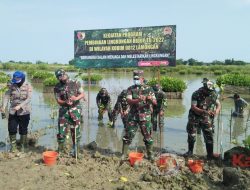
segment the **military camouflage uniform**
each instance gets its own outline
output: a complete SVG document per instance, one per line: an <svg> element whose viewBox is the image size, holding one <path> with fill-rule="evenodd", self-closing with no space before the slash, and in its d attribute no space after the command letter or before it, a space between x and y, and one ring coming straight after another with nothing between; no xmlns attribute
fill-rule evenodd
<svg viewBox="0 0 250 190"><path fill-rule="evenodd" d="M59 110L58 129L57 139L59 143L61 143L65 142L65 138L70 126L72 127L70 128L73 144L75 144L75 129L76 131L76 141L78 142L80 139L80 128L81 110L82 112L80 101L78 100L79 101L74 101L72 105L70 106L66 104L61 106L60 106ZM83 92L80 82L74 80L68 79L68 80L65 84L60 82L55 86L54 91L55 97L56 99L60 98L62 100L67 102L71 96L77 96Z"/></svg>
<svg viewBox="0 0 250 190"><path fill-rule="evenodd" d="M106 89L102 88L97 95L96 99L96 103L98 107L98 119L100 122L103 118L103 116L106 110L108 113L109 121L112 122L112 111L111 98ZM101 94L104 93L103 95Z"/></svg>
<svg viewBox="0 0 250 190"><path fill-rule="evenodd" d="M115 123L115 121L117 120L117 116L120 112L121 114L122 121L124 126L125 129L127 125L128 117L129 105L126 98L127 94L126 90L123 90L119 95L117 99L117 101L115 105L112 113L113 121L113 127Z"/></svg>
<svg viewBox="0 0 250 190"><path fill-rule="evenodd" d="M159 89L158 91L154 90L155 96L157 101L157 105L154 105L153 108L152 118L153 130L156 131L157 129L158 124L157 120L157 116L159 116L159 128L162 129L164 125L164 112L167 105L167 96L165 92L163 92L159 87ZM162 110L163 114L161 117L160 113Z"/></svg>
<svg viewBox="0 0 250 190"><path fill-rule="evenodd" d="M128 115L128 122L127 127L125 130L125 134L123 138L123 140L126 144L130 144L135 135L139 125L142 134L144 138L144 141L146 145L151 145L153 144L153 140L151 136L151 130L152 124L151 119L152 109L152 105L151 101L145 100L147 101L142 101L137 105L132 105L130 109L130 111ZM129 96L133 99L138 99L140 95L149 96L151 95L154 100L155 96L153 90L152 92L152 88L146 85L132 85L134 86L130 86L127 90L127 99Z"/></svg>
<svg viewBox="0 0 250 190"><path fill-rule="evenodd" d="M205 140L208 156L212 156L213 152L213 144L214 122L214 116L210 116L207 112L204 112L204 114L199 115L195 113L191 108L189 111L187 128L189 149L192 153L193 147L196 140L196 134L198 127L202 130L204 137L204 142ZM207 93L207 91L203 86L196 91L192 94L192 99L191 97L192 104L194 104L199 108L206 111L212 111L214 112L216 108L216 103L218 103L217 95L215 91L210 91L212 92Z"/></svg>

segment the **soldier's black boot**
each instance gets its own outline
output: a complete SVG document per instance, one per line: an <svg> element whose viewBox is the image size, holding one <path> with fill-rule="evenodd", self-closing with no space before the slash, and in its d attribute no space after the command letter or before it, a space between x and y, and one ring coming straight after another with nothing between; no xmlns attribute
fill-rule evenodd
<svg viewBox="0 0 250 190"><path fill-rule="evenodd" d="M9 135L11 148L10 147L10 152L14 152L13 153L17 151L16 138L16 134L14 135Z"/></svg>
<svg viewBox="0 0 250 190"><path fill-rule="evenodd" d="M124 143L123 141L122 154L122 155L121 159L124 160L128 160L128 153L129 145Z"/></svg>
<svg viewBox="0 0 250 190"><path fill-rule="evenodd" d="M206 143L207 157L208 160L217 160L220 158L215 156L214 157L213 150L213 144L210 144Z"/></svg>
<svg viewBox="0 0 250 190"><path fill-rule="evenodd" d="M21 152L26 152L27 151L28 143L27 139L27 135L20 135L20 140L21 148Z"/></svg>
<svg viewBox="0 0 250 190"><path fill-rule="evenodd" d="M146 145L147 155L149 161L153 162L154 160L153 149L153 145Z"/></svg>
<svg viewBox="0 0 250 190"><path fill-rule="evenodd" d="M182 156L187 157L193 156L193 152L194 144L193 142L188 142L188 151Z"/></svg>

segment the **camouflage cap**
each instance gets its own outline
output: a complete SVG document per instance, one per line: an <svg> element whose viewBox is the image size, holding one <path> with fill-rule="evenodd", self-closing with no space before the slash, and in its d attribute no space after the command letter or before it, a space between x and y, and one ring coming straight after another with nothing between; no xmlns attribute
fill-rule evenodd
<svg viewBox="0 0 250 190"><path fill-rule="evenodd" d="M66 73L63 69L59 69L55 71L55 75L58 79L60 76L67 74Z"/></svg>
<svg viewBox="0 0 250 190"><path fill-rule="evenodd" d="M203 78L202 83L206 83L210 80L208 78Z"/></svg>
<svg viewBox="0 0 250 190"><path fill-rule="evenodd" d="M133 76L134 78L138 78L143 77L143 71L141 70L137 70L133 71Z"/></svg>

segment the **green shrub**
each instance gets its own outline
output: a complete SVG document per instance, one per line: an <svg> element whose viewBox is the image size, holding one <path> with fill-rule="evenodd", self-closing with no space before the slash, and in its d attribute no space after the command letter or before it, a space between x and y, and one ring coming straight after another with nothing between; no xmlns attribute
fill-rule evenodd
<svg viewBox="0 0 250 190"><path fill-rule="evenodd" d="M187 87L186 83L183 80L175 78L169 77L162 77L160 80L160 84L162 87L163 91L168 92L183 92ZM157 84L157 80L158 79L154 78L148 81L148 85L152 86L156 84Z"/></svg>
<svg viewBox="0 0 250 190"><path fill-rule="evenodd" d="M250 77L249 75L237 74L227 74L223 75L217 78L216 82L219 86L223 84L227 85L240 86L245 86L249 87L250 85Z"/></svg>
<svg viewBox="0 0 250 190"><path fill-rule="evenodd" d="M46 78L43 82L44 86L55 86L58 82L57 78L53 76L53 77Z"/></svg>
<svg viewBox="0 0 250 190"><path fill-rule="evenodd" d="M7 83L10 79L10 77L3 72L0 72L0 83Z"/></svg>
<svg viewBox="0 0 250 190"><path fill-rule="evenodd" d="M90 81L93 81L97 82L102 80L104 78L100 75L95 74L91 75L90 76ZM84 81L88 81L88 77L89 78L86 74L85 76L82 76L82 80Z"/></svg>
<svg viewBox="0 0 250 190"><path fill-rule="evenodd" d="M37 71L33 73L32 76L33 79L44 79L49 78L55 76L53 74L45 71Z"/></svg>

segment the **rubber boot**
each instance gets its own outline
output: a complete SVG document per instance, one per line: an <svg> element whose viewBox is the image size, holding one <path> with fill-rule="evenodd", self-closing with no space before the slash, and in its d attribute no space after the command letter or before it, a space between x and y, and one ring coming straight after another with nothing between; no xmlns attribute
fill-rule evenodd
<svg viewBox="0 0 250 190"><path fill-rule="evenodd" d="M128 160L128 151L129 145L124 143L123 141L122 154L122 158L121 156L122 160Z"/></svg>
<svg viewBox="0 0 250 190"><path fill-rule="evenodd" d="M10 147L10 152L14 152L13 153L17 151L16 138L16 134L14 135L9 135L11 148Z"/></svg>
<svg viewBox="0 0 250 190"><path fill-rule="evenodd" d="M63 142L58 142L58 153L63 154L67 153L66 152L65 143Z"/></svg>
<svg viewBox="0 0 250 190"><path fill-rule="evenodd" d="M206 143L207 157L208 160L218 160L219 158L220 157L215 157L213 153L213 144L210 144Z"/></svg>
<svg viewBox="0 0 250 190"><path fill-rule="evenodd" d="M187 157L193 156L194 143L192 142L188 142L188 151L182 156Z"/></svg>
<svg viewBox="0 0 250 190"><path fill-rule="evenodd" d="M110 120L107 125L108 127L112 128L113 124L112 120L111 122Z"/></svg>
<svg viewBox="0 0 250 190"><path fill-rule="evenodd" d="M153 150L153 145L146 145L147 156L149 161L153 162L154 161Z"/></svg>
<svg viewBox="0 0 250 190"><path fill-rule="evenodd" d="M27 144L28 146L27 139L27 135L20 135L20 140L21 148L21 152L25 152L27 149Z"/></svg>

